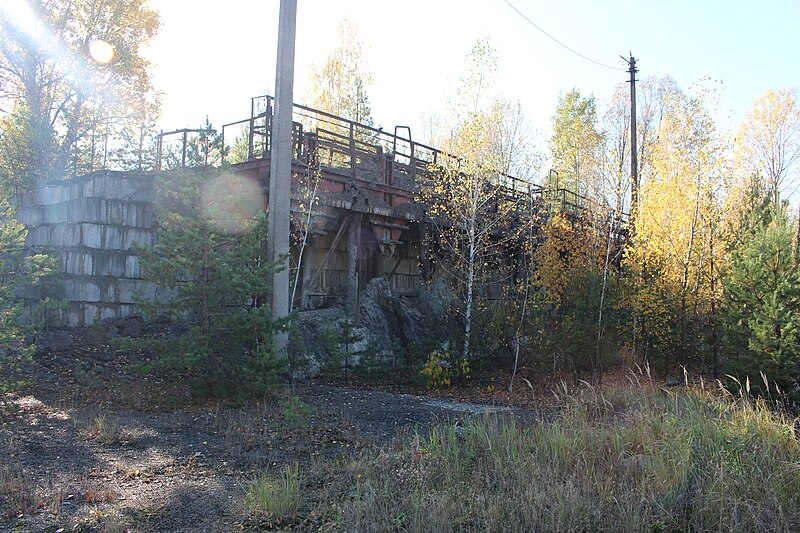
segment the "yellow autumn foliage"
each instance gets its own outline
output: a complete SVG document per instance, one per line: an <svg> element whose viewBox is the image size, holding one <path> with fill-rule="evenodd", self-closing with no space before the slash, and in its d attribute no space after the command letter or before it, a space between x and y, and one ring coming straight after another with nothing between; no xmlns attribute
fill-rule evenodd
<svg viewBox="0 0 800 533"><path fill-rule="evenodd" d="M561 307L566 293L572 285L590 271L602 271L604 255L598 252L598 243L593 242L594 234L589 227L580 220L569 220L566 214L557 211L542 227L541 232L544 241L534 250L534 258L536 266L535 275L536 283L544 292L545 301L557 309ZM606 252L604 246L602 252Z"/></svg>
<svg viewBox="0 0 800 533"><path fill-rule="evenodd" d="M658 141L654 144L652 154L652 173L642 185L633 238L625 258L633 288L628 304L647 322L647 332L656 346L672 346L677 354L685 355L689 327L703 320L713 298L718 298L719 284L715 282L725 247L719 232L721 211L718 198L722 185L723 163L722 148L702 94L693 98L682 93L668 95L665 105L666 112L658 132Z"/></svg>

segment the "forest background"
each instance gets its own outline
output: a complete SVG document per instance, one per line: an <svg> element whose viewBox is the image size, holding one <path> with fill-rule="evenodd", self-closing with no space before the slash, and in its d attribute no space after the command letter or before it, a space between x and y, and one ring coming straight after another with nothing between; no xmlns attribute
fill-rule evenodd
<svg viewBox="0 0 800 533"><path fill-rule="evenodd" d="M564 88L553 111L546 154L518 99L506 97L496 77L500 61L490 40L481 39L467 55L461 76L446 103L424 119L427 142L472 162L465 181L443 167L439 184L451 184L427 198L432 221L458 217L441 226L461 229L441 239L457 297L457 323L448 332L453 350L430 350L423 359L440 367L457 369L504 351L543 364L552 361L600 380L605 366L620 361L651 365L668 374L682 367L703 374L761 377L792 397L800 393L800 279L798 275L797 216L785 200L795 183L800 155L800 114L795 87L776 87L758 95L738 126L727 132L716 127L719 84L703 78L684 88L670 76L642 77L637 86L638 203L631 205L629 86L620 82L605 99ZM147 2L70 2L55 0L14 3L22 8L0 10L0 71L2 110L0 121L0 170L4 199L33 189L48 181L102 169L152 169L160 99L144 49L160 28L159 15ZM499 175L512 174L549 188L564 188L581 198L581 214L563 212L548 219L535 235L521 231L512 238L530 245L515 267L527 271L501 299L481 297L499 242L491 236L502 211L490 199ZM346 21L339 26L339 44L309 74L308 105L370 125L375 122L370 109L371 74L357 26ZM9 217L13 207L3 203L3 325L9 346L23 337L16 325L15 285L56 272L44 254L31 256L20 249L25 231ZM196 141L198 162L215 163L215 128L206 120ZM608 212L629 213L628 243L617 247ZM475 342L473 321L500 341L492 346ZM264 349L260 339L241 349L248 353ZM199 226L214 229L201 210ZM260 325L255 339L275 325ZM202 331L206 322L202 309L197 318Z"/></svg>

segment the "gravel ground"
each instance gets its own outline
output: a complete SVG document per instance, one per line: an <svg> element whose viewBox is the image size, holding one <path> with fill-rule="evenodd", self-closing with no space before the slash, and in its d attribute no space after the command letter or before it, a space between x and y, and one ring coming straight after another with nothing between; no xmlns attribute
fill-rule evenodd
<svg viewBox="0 0 800 533"><path fill-rule="evenodd" d="M125 362L103 355L86 369L85 354L75 354L41 355L26 370L34 385L14 401L18 411L1 415L0 436L0 531L64 532L73 531L149 531L194 532L237 531L249 527L243 501L245 486L258 474L279 470L288 464L305 464L317 457L336 457L364 447L385 446L395 439L412 437L415 432L424 434L433 423L473 414L490 413L527 419L534 415L528 410L377 391L352 389L308 383L284 394L285 399L297 394L314 412L299 422L286 419L279 402L233 409L218 406L170 405L167 396L159 394L171 385L132 378L122 371Z"/></svg>

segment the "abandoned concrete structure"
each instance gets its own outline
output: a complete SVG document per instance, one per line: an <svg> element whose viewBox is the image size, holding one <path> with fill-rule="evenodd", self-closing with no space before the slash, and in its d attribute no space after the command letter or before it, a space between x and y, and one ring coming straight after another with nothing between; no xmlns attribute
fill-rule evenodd
<svg viewBox="0 0 800 533"><path fill-rule="evenodd" d="M430 231L417 200L419 181L433 179L436 166L454 162L454 157L412 140L408 128L398 127L390 133L295 104L294 111L292 211L301 226L310 221L294 306L307 310L340 303L356 311L360 295L372 278L384 278L395 295L414 295L432 274L428 236ZM143 280L134 245L147 246L154 242L154 172L103 172L51 183L45 188L18 198L17 218L29 228L28 246L53 246L63 261L67 306L61 321L64 326L87 326L107 318L123 318L135 313L134 294L158 299L158 288ZM273 101L267 96L252 99L250 118L223 126L223 138L237 128L246 132L247 160L232 164L235 173L258 181L264 199L269 189L269 151ZM555 197L562 208L579 209L580 199L568 191L547 191L527 181L504 175L502 184L507 194L520 196L539 213L550 209ZM186 132L180 130L184 157L177 160L185 166ZM291 250L297 265L298 245ZM159 172L167 172L159 158Z"/></svg>

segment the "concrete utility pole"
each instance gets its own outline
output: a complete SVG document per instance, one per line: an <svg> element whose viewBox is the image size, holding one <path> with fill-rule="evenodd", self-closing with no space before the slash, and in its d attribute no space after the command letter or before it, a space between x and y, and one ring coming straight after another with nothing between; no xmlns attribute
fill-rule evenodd
<svg viewBox="0 0 800 533"><path fill-rule="evenodd" d="M270 155L269 214L268 213L269 231L267 250L268 255L273 262L281 261L281 270L272 274L272 312L274 318L283 318L289 315L289 293L290 277L288 257L290 244L290 215L291 193L293 83L294 73L297 0L281 0L280 7L276 73L274 120L272 125ZM279 350L285 350L289 334L283 333L277 339Z"/></svg>
<svg viewBox="0 0 800 533"><path fill-rule="evenodd" d="M635 218L638 201L639 182L638 177L638 154L636 125L637 125L635 76L637 72L635 58L630 54L630 60L625 60L628 62L631 88L630 92L631 96L631 124L630 128L631 132L631 211L630 216Z"/></svg>

